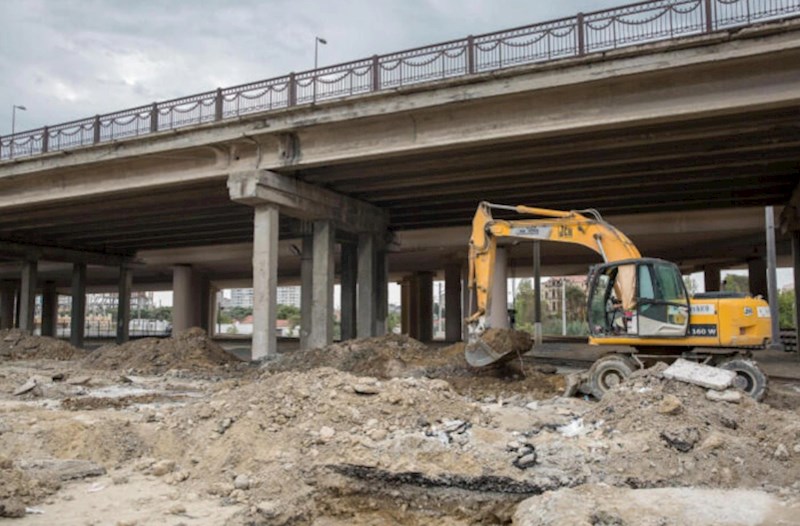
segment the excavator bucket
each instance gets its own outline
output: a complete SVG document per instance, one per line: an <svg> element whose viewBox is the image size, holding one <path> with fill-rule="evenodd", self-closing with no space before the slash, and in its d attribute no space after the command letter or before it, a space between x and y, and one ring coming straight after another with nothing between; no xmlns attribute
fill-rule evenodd
<svg viewBox="0 0 800 526"><path fill-rule="evenodd" d="M531 339L528 333L516 330L491 328L481 334L472 338L465 348L465 357L469 365L476 367L483 367L488 365L505 361L530 350L531 346Z"/></svg>

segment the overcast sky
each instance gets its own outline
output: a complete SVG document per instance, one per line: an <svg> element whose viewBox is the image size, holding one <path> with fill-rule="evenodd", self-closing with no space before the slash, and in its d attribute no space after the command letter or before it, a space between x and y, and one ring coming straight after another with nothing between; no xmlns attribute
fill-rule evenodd
<svg viewBox="0 0 800 526"><path fill-rule="evenodd" d="M12 104L25 105L29 111L17 113L17 131L63 122L212 89L259 80L313 67L314 35L320 35L329 41L320 50L320 66L517 26L623 4L625 0L390 0L52 0L0 0L0 135L10 133Z"/></svg>

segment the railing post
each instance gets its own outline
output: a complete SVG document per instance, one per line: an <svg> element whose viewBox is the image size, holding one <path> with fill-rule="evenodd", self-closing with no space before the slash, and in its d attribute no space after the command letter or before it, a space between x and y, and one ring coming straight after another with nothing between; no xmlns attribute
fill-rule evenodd
<svg viewBox="0 0 800 526"><path fill-rule="evenodd" d="M287 102L288 106L295 106L297 102L297 90L296 77L294 72L289 73L289 78L287 88Z"/></svg>
<svg viewBox="0 0 800 526"><path fill-rule="evenodd" d="M712 0L704 0L705 10L705 29L707 33L711 33L713 30L713 11Z"/></svg>
<svg viewBox="0 0 800 526"><path fill-rule="evenodd" d="M377 55L373 55L372 60L372 91L380 91L380 66L379 59Z"/></svg>
<svg viewBox="0 0 800 526"><path fill-rule="evenodd" d="M159 113L157 103L153 102L150 113L150 133L154 133L158 131L159 123L158 124L159 117Z"/></svg>
<svg viewBox="0 0 800 526"><path fill-rule="evenodd" d="M42 139L42 144L41 151L42 153L46 153L48 152L49 144L49 128L48 126L44 126L43 130Z"/></svg>
<svg viewBox="0 0 800 526"><path fill-rule="evenodd" d="M585 47L584 14L579 12L576 17L576 29L577 45L577 52L579 56L583 56L585 53Z"/></svg>
<svg viewBox="0 0 800 526"><path fill-rule="evenodd" d="M93 143L97 145L100 141L100 116L96 115L94 119L93 130Z"/></svg>
<svg viewBox="0 0 800 526"><path fill-rule="evenodd" d="M466 56L467 62L467 74L475 74L475 53L474 36L470 34L467 38Z"/></svg>
<svg viewBox="0 0 800 526"><path fill-rule="evenodd" d="M221 121L223 117L223 97L221 88L217 88L215 98L215 121Z"/></svg>

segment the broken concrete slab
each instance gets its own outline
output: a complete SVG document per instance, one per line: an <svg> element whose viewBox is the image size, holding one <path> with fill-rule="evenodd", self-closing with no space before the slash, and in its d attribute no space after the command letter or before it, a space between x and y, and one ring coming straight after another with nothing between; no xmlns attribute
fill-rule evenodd
<svg viewBox="0 0 800 526"><path fill-rule="evenodd" d="M692 384L711 389L720 390L724 390L730 387L736 375L735 371L730 371L711 366L700 364L684 359L678 359L663 372L663 376L666 378Z"/></svg>
<svg viewBox="0 0 800 526"><path fill-rule="evenodd" d="M706 398L712 401L735 403L740 403L743 396L741 392L733 389L727 389L723 391L719 391L711 389L706 392Z"/></svg>
<svg viewBox="0 0 800 526"><path fill-rule="evenodd" d="M19 468L35 476L50 475L62 481L75 480L105 475L107 470L102 466L91 461L74 459L34 459L30 460L22 460L17 463Z"/></svg>
<svg viewBox="0 0 800 526"><path fill-rule="evenodd" d="M34 377L27 380L24 384L16 389L13 393L14 396L18 396L27 393L31 391L38 385L38 380Z"/></svg>

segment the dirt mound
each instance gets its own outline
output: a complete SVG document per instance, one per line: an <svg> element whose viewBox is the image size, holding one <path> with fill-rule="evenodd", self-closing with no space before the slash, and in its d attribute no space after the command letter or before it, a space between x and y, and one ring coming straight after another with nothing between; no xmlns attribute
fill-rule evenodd
<svg viewBox="0 0 800 526"><path fill-rule="evenodd" d="M460 393L476 398L505 398L523 393L534 395L539 399L557 395L563 392L564 382L562 376L541 373L532 359L516 357L508 361L481 368L475 368L468 365L464 356L465 344L459 343L444 347L430 347L414 339L399 334L373 338L349 340L322 348L292 351L281 355L278 360L267 365L268 369L274 371L306 371L319 367L331 367L342 371L384 379L393 378L426 377L446 380Z"/></svg>
<svg viewBox="0 0 800 526"><path fill-rule="evenodd" d="M196 371L207 371L243 363L211 340L202 329L194 328L169 338L148 338L130 341L122 345L106 345L91 352L83 361L86 366L101 369L113 369L130 370L145 374L159 374L165 371L177 369Z"/></svg>
<svg viewBox="0 0 800 526"><path fill-rule="evenodd" d="M607 473L610 481L634 487L656 487L681 484L729 488L733 487L800 488L800 425L796 413L772 408L741 395L736 403L709 400L706 389L674 380L668 380L661 377L662 365L633 375L617 388L609 392L582 417L581 425L594 430L590 436L620 437L605 459L618 473Z"/></svg>
<svg viewBox="0 0 800 526"><path fill-rule="evenodd" d="M416 340L405 336L389 335L381 337L348 340L321 348L295 350L281 355L277 362L269 364L269 369L277 371L305 371L319 367L332 367L343 371L385 378L400 376L410 367L415 365L446 362L447 358Z"/></svg>
<svg viewBox="0 0 800 526"><path fill-rule="evenodd" d="M0 360L69 360L78 359L85 356L86 352L73 346L66 342L58 339L31 335L17 329L0 331Z"/></svg>

